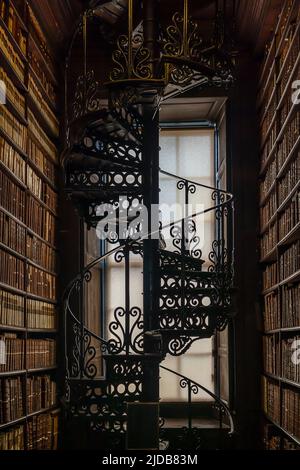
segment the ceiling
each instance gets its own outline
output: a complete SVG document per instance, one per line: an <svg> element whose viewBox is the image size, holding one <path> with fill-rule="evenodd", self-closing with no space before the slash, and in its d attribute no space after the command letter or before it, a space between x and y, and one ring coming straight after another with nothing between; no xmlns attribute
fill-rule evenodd
<svg viewBox="0 0 300 470"><path fill-rule="evenodd" d="M123 18L126 13L126 6L127 0L89 0L31 0L31 4L40 20L44 26L46 34L56 50L64 54L67 45L81 12L90 5L100 5L99 14L110 28L120 29L120 22L124 23ZM239 41L239 47L251 47L256 55L261 54L265 45L274 29L279 11L282 4L282 0L236 0L237 8L237 30ZM193 8L193 15L198 18L202 18L202 25L205 24L205 20L212 17L215 7L215 0L193 0L192 4ZM181 4L179 0L161 0L162 16L168 11ZM231 2L234 0L226 0Z"/></svg>

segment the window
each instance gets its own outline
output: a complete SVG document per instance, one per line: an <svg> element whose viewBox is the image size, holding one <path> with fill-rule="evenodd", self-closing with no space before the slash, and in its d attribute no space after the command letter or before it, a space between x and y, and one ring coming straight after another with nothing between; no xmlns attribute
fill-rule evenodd
<svg viewBox="0 0 300 470"><path fill-rule="evenodd" d="M160 168L184 178L209 186L215 186L214 171L214 129L185 129L163 130L160 137ZM196 381L210 390L214 391L213 339L197 340L191 347L186 354L178 357L167 356L164 365ZM197 233L201 233L201 242L202 258L205 262L203 269L208 269L208 257L214 236L214 218L213 213L208 213L197 219ZM179 388L178 378L167 372L161 371L161 400L172 401L179 401L186 397L186 391ZM171 204L175 202L183 203L183 192L177 190L177 181L170 177L162 175L160 181L160 202ZM197 204L202 203L205 209L212 206L211 191L206 189L198 189L195 195L190 195L193 213ZM196 398L210 399L204 392L199 394ZM205 229L199 231L202 221Z"/></svg>

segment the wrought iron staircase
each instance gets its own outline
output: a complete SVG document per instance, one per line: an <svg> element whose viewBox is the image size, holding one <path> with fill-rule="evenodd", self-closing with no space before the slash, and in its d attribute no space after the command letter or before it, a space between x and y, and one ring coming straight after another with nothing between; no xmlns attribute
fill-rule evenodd
<svg viewBox="0 0 300 470"><path fill-rule="evenodd" d="M150 426L148 439L141 445L149 449L152 434L152 448L157 448L164 443L174 449L199 449L202 444L202 430L193 423L193 398L202 389L212 400L210 404L218 414L220 440L214 446L220 448L223 434L232 435L234 427L230 409L219 397L192 380L161 365L167 355L179 356L187 352L195 341L211 337L218 331L224 330L234 313L233 300L233 257L231 241L228 235L232 221L233 196L226 191L197 183L159 169L159 106L163 99L172 95L202 84L206 73L209 84L227 85L231 81L232 64L218 46L211 49L213 58L209 60L210 49L204 49L206 57L201 59L199 38L196 34L196 25L189 20L187 7L188 1L184 0L184 21L174 14L176 28L183 21L185 42L190 45L193 37L197 44L189 51L186 45L183 52L171 44L175 31L169 28L159 72L148 72L146 77L140 74L151 55L134 36L132 28L132 0L129 0L129 35L120 42L122 55L128 54L128 74L122 75L116 68L112 73L112 81L108 85L108 104L104 107L99 92L100 87L92 72L87 72L85 59L85 75L79 78L73 110L73 118L68 124L66 148L63 157L66 191L89 228L95 227L100 238L105 238L107 251L82 269L66 289L64 297L65 333L65 406L71 422L86 423L90 433L97 436L95 445L106 449L129 448L137 421L133 419L135 405L159 407L160 391L160 370L178 376L180 387L187 390L186 426L174 433L165 428L158 412L155 421L146 413L143 419ZM87 327L88 309L93 300L87 297L87 285L92 281L95 268L104 268L104 264L109 258L122 265L125 275L123 304L116 308L101 337ZM153 207L159 203L159 173L174 180L178 191L184 195L184 213L182 217L165 225L160 222L158 213L152 221ZM209 212L215 216L215 236L208 259L204 260L201 249L202 240L198 232L199 217ZM143 265L143 296L142 307L131 303L131 260L137 256ZM211 205L191 213L187 211L192 195L194 200L198 190L210 192ZM81 26L85 32L89 12L84 15ZM114 62L120 65L120 52L114 55ZM115 226L105 221L107 217L116 221ZM139 68L133 69L140 59ZM139 222L134 224L138 212Z"/></svg>

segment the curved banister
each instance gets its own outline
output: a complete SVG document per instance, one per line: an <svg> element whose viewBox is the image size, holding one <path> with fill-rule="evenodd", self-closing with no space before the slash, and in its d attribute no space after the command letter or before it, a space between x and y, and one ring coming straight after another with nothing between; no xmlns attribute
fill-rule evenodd
<svg viewBox="0 0 300 470"><path fill-rule="evenodd" d="M231 204L233 200L233 195L226 191L186 179L163 170L159 169L160 173L167 175L173 178L188 184L190 184L210 190L220 194L224 194L229 198L225 201L221 201L217 204L209 208L194 213L178 220L159 227L157 230L146 234L137 240L131 240L124 242L95 259L83 268L83 270L72 280L70 282L65 289L63 295L65 306L65 311L67 310L70 314L75 322L83 328L83 330L87 332L109 349L110 343L87 329L83 324L83 322L74 315L70 307L70 297L78 282L82 281L89 278L90 270L98 264L104 261L112 255L119 251L121 251L135 244L140 244L149 237L156 235L165 229L180 223L185 220L189 220L212 211L215 211L225 207ZM212 392L206 391L209 395ZM65 342L65 347L67 351L67 346ZM67 320L65 317L65 324ZM199 385L203 390L205 389Z"/></svg>
<svg viewBox="0 0 300 470"><path fill-rule="evenodd" d="M230 426L230 428L229 435L233 435L234 431L234 424L232 416L229 408L224 401L212 392L200 384L177 372L164 366L160 365L160 368L169 372L179 377L184 380L189 382L199 388L205 392L215 400L226 413L229 420Z"/></svg>
<svg viewBox="0 0 300 470"><path fill-rule="evenodd" d="M159 172L164 175L169 176L175 179L189 183L193 185L214 191L227 195L230 199L231 201L233 198L233 194L225 190L224 190L199 183L174 174L166 171L159 168ZM226 202L231 202L229 201L228 201Z"/></svg>
<svg viewBox="0 0 300 470"><path fill-rule="evenodd" d="M217 210L230 204L233 200L233 195L230 193L221 189L212 187L196 182L183 178L160 169L160 173L164 174L185 182L190 183L196 186L200 187L224 194L226 194L229 198L227 201L221 202L210 208L199 211L173 222L167 224L152 232L148 233L137 240L132 240L125 243L121 244L95 259L86 266L85 267L82 272L77 275L68 285L65 289L63 296L64 299L68 291L76 281L78 281L91 269L96 265L101 262L105 260L112 255L118 251L133 244L138 244L145 240L149 237L156 235L161 231L174 225L178 224L183 221L187 219L192 219L201 215L203 215L211 211Z"/></svg>

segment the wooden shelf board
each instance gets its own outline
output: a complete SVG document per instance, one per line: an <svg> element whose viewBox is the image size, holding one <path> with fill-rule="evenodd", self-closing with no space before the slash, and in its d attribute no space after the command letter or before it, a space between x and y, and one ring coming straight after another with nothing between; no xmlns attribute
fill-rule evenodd
<svg viewBox="0 0 300 470"><path fill-rule="evenodd" d="M8 143L23 157L27 159L28 157L26 152L16 143L14 141L1 127L0 129L0 135L4 138L5 138Z"/></svg>
<svg viewBox="0 0 300 470"><path fill-rule="evenodd" d="M11 80L12 80L14 84L18 89L19 90L24 93L28 93L28 89L20 76L7 57L3 54L1 54L0 59L0 63L3 67Z"/></svg>
<svg viewBox="0 0 300 470"><path fill-rule="evenodd" d="M300 270L298 270L298 271L294 273L290 276L281 281L279 284L281 286L283 285L295 283L300 280Z"/></svg>
<svg viewBox="0 0 300 470"><path fill-rule="evenodd" d="M44 174L30 158L29 156L27 162L30 167L37 173L39 177L45 181L56 193L58 193L58 189L48 177Z"/></svg>
<svg viewBox="0 0 300 470"><path fill-rule="evenodd" d="M57 368L57 366L48 366L50 367L46 367L31 369L27 369L26 373L27 372L29 374L33 374L43 372L56 370Z"/></svg>
<svg viewBox="0 0 300 470"><path fill-rule="evenodd" d="M29 36L29 43L31 43L33 44L35 49L40 57L42 61L44 66L49 74L49 75L51 78L51 80L56 87L58 87L58 83L45 57L35 39L31 33Z"/></svg>
<svg viewBox="0 0 300 470"><path fill-rule="evenodd" d="M10 170L0 159L0 168L18 185L22 187L22 189L26 190L26 186L24 182L15 175L12 170Z"/></svg>
<svg viewBox="0 0 300 470"><path fill-rule="evenodd" d="M298 222L298 223L283 239L278 242L278 246L284 246L290 244L300 238L300 222Z"/></svg>
<svg viewBox="0 0 300 470"><path fill-rule="evenodd" d="M281 179L292 159L299 146L300 142L300 135L299 135L296 141L286 159L284 163L279 171L277 175L277 179Z"/></svg>
<svg viewBox="0 0 300 470"><path fill-rule="evenodd" d="M274 181L260 203L260 207L263 207L266 203L276 188L276 180L274 180Z"/></svg>
<svg viewBox="0 0 300 470"><path fill-rule="evenodd" d="M56 144L58 143L59 135L59 134L56 135L53 131L51 127L43 114L30 94L28 94L28 105L30 109L33 113L38 121L39 124L48 137Z"/></svg>
<svg viewBox="0 0 300 470"><path fill-rule="evenodd" d="M31 64L29 62L29 73L33 76L34 80L35 83L41 92L45 101L53 112L57 115L58 111L57 106L53 103L49 97L47 92L41 82L41 81L37 75Z"/></svg>
<svg viewBox="0 0 300 470"><path fill-rule="evenodd" d="M26 374L26 370L24 369L20 370L4 372L0 372L0 378L3 377L11 376L24 375Z"/></svg>
<svg viewBox="0 0 300 470"><path fill-rule="evenodd" d="M24 416L20 418L7 423L4 423L0 424L0 430L14 426L25 422L29 419L35 416L37 416L41 414L46 413L52 412L58 410L58 405L55 405L50 407L42 409L32 413L25 415Z"/></svg>
<svg viewBox="0 0 300 470"><path fill-rule="evenodd" d="M281 431L290 439L294 442L299 446L300 446L300 438L298 438L294 436L291 434L280 425L277 423L271 418L266 414L265 415L266 419L270 422Z"/></svg>
<svg viewBox="0 0 300 470"><path fill-rule="evenodd" d="M279 284L274 284L276 285L272 286L269 288L262 291L262 295L266 295L271 293L277 290L278 290L279 286Z"/></svg>
<svg viewBox="0 0 300 470"><path fill-rule="evenodd" d="M288 204L289 204L300 187L300 179L291 191L289 194L279 206L277 210L278 215L279 214L283 212Z"/></svg>
<svg viewBox="0 0 300 470"><path fill-rule="evenodd" d="M0 26L4 27L3 28L10 40L10 42L13 46L15 50L15 51L24 64L27 64L28 62L26 55L24 54L16 40L13 35L8 28L6 24L2 18L0 16Z"/></svg>
<svg viewBox="0 0 300 470"><path fill-rule="evenodd" d="M273 261L276 261L277 257L277 244L271 251L262 258L261 257L260 263L264 264L265 263L269 263Z"/></svg>
<svg viewBox="0 0 300 470"><path fill-rule="evenodd" d="M26 330L26 328L24 327L19 327L7 325L1 325L0 323L0 332L1 330L4 331L21 332L25 332Z"/></svg>
<svg viewBox="0 0 300 470"><path fill-rule="evenodd" d="M28 122L24 115L21 112L13 103L8 97L6 100L6 105L8 109L21 124L25 126L28 126Z"/></svg>

